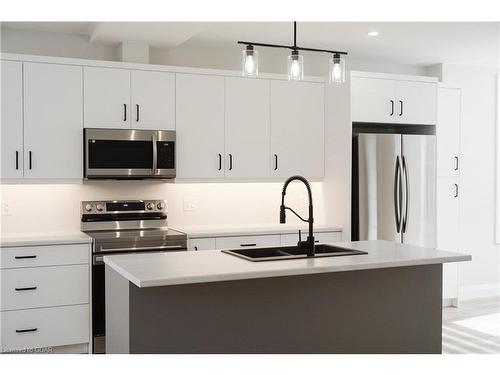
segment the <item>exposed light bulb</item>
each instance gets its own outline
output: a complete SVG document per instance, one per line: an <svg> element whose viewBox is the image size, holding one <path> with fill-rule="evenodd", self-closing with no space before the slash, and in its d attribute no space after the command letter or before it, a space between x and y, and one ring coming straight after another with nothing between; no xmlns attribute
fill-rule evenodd
<svg viewBox="0 0 500 375"><path fill-rule="evenodd" d="M254 50L253 45L248 45L245 50L242 51L242 76L254 77L258 75L258 51Z"/></svg>
<svg viewBox="0 0 500 375"><path fill-rule="evenodd" d="M329 81L330 83L341 84L345 82L345 60L340 57L340 54L334 54L333 58L330 61Z"/></svg>
<svg viewBox="0 0 500 375"><path fill-rule="evenodd" d="M303 66L303 57L297 53L299 52L295 50L294 50L290 56L288 56L288 79L291 80L299 81L303 79L303 75L304 71Z"/></svg>

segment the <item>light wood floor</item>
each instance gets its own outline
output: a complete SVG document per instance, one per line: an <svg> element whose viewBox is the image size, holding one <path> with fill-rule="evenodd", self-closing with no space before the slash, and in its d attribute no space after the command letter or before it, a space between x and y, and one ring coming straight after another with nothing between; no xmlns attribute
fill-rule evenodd
<svg viewBox="0 0 500 375"><path fill-rule="evenodd" d="M443 354L465 354L469 353L482 354L489 354L500 353L500 298L488 298L486 299L481 299L461 301L458 308L448 307L443 309Z"/></svg>

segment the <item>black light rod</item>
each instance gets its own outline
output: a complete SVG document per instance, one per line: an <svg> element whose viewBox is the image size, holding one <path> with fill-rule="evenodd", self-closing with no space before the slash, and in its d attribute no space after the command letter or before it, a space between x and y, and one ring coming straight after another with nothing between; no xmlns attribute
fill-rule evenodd
<svg viewBox="0 0 500 375"><path fill-rule="evenodd" d="M315 52L320 52L334 54L347 55L348 53L347 52L330 50L318 49L302 47L295 46L279 45L273 44L259 43L243 41L239 41L236 43L241 44L257 46L266 47L278 48L282 48L294 50L310 51Z"/></svg>

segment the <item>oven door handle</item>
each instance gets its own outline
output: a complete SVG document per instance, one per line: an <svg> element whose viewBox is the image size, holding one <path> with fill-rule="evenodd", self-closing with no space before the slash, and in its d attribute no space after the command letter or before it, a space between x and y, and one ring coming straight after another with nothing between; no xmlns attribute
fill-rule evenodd
<svg viewBox="0 0 500 375"><path fill-rule="evenodd" d="M101 252L107 252L132 251L153 250L158 250L179 249L186 249L186 247L182 245L161 245L163 246L142 247L138 247L118 248L105 248L101 247Z"/></svg>

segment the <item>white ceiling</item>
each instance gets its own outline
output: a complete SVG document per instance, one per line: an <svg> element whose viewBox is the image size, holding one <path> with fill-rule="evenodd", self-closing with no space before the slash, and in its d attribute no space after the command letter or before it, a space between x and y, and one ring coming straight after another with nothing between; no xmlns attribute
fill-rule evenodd
<svg viewBox="0 0 500 375"><path fill-rule="evenodd" d="M498 67L499 51L500 23L458 22L396 22L299 22L297 28L297 44L303 46L348 51L351 58L377 61L423 65L430 65L442 62L449 63L484 65ZM292 23L275 22L38 22L4 22L2 27L87 35L91 42L114 44L124 41L149 43L152 47L172 49L179 46L198 47L234 47L237 40L244 40L267 43L292 44ZM381 34L377 37L367 37L367 31L377 30Z"/></svg>

